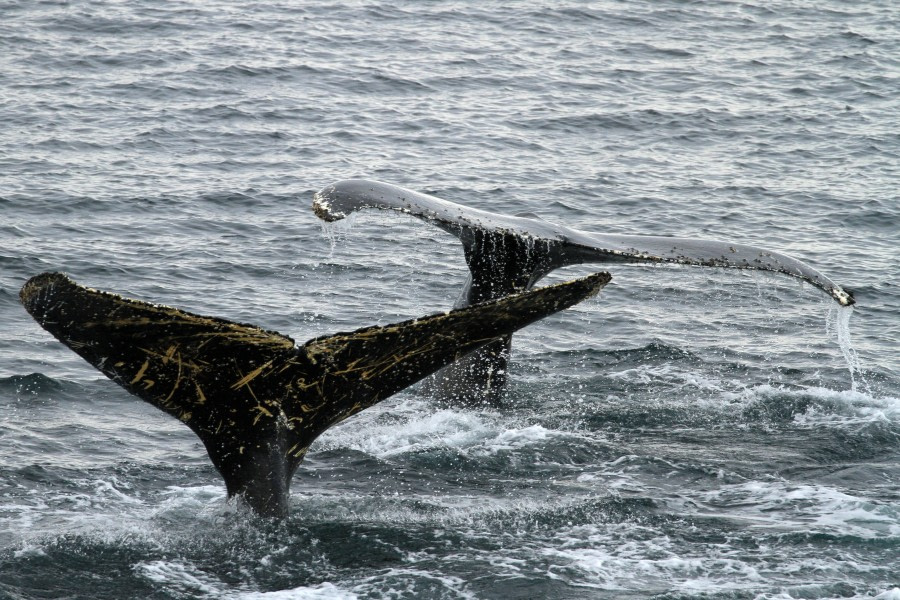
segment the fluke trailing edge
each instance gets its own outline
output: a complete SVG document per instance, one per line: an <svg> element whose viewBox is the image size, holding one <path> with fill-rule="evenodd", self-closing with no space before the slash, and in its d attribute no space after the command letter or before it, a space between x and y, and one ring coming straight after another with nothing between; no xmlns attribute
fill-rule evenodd
<svg viewBox="0 0 900 600"><path fill-rule="evenodd" d="M30 279L19 292L23 305L42 327L128 391L187 424L200 438L225 481L229 497L240 496L257 513L279 517L287 512L290 481L311 443L329 427L386 398L479 347L596 293L611 279L608 273L598 273L584 278L401 323L316 338L299 347L288 337L253 326L194 314L81 286L61 273L46 273Z"/></svg>
<svg viewBox="0 0 900 600"><path fill-rule="evenodd" d="M568 265L586 263L672 263L710 267L749 269L779 273L800 279L826 292L843 307L855 303L850 295L823 274L790 256L752 246L727 242L670 237L590 233L569 228L526 216L507 216L470 208L394 185L369 180L345 180L324 188L314 196L313 210L324 221L338 221L354 211L369 208L393 210L425 220L458 237L462 243L470 274L458 306L465 306L531 288L538 280L553 270ZM496 404L504 387L511 337L506 336L453 364L436 376L439 398L452 402Z"/></svg>

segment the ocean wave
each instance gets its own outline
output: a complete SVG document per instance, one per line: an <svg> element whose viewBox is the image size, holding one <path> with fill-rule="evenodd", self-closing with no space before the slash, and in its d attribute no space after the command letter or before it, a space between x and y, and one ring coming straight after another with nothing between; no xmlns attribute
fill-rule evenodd
<svg viewBox="0 0 900 600"><path fill-rule="evenodd" d="M60 391L68 383L64 380L61 380L50 377L41 373L33 373L26 375L16 375L0 378L0 392L11 392L19 396L25 395L38 396Z"/></svg>

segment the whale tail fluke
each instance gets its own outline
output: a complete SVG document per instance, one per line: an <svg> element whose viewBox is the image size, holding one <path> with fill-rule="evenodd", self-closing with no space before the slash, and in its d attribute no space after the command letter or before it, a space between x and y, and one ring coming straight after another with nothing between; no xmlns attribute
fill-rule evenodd
<svg viewBox="0 0 900 600"><path fill-rule="evenodd" d="M671 263L697 266L767 271L798 278L824 291L843 307L854 304L852 296L822 273L793 257L759 247L722 241L654 236L607 234L586 232L547 222L533 216L508 216L467 207L429 195L381 182L365 180L344 180L324 188L314 196L313 207L315 214L325 221L336 221L354 212L368 208L396 211L417 217L457 236L463 245L471 273L469 301L480 301L529 287L550 271L566 265L589 263Z"/></svg>
<svg viewBox="0 0 900 600"><path fill-rule="evenodd" d="M509 216L471 208L386 183L364 180L345 180L324 188L314 196L313 211L324 221L337 221L356 211L370 208L395 211L417 217L456 236L462 243L470 274L456 306L464 306L528 289L550 271L567 265L587 263L670 263L699 266L769 271L801 279L826 292L842 306L854 304L853 297L820 272L790 256L748 245L706 240L649 236L589 233L550 223L528 214ZM436 399L449 404L477 405L482 404L498 405L502 402L512 338L507 335L438 372L430 383Z"/></svg>
<svg viewBox="0 0 900 600"><path fill-rule="evenodd" d="M515 330L597 293L611 278L606 272L446 313L379 327L371 327L314 339L298 347L291 338L253 326L132 299L82 286L60 273L46 273L30 279L19 293L26 310L50 333L128 391L187 424L198 436L224 479L230 496L240 495L254 510L265 515L285 515L290 480L312 441L327 428L405 388L456 359Z"/></svg>

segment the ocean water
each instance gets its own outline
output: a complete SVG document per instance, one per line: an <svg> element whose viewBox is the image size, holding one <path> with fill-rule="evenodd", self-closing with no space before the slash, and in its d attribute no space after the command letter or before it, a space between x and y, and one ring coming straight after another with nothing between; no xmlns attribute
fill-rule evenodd
<svg viewBox="0 0 900 600"><path fill-rule="evenodd" d="M0 598L220 598L248 600L380 598L644 598L689 599L900 598L900 27L900 10L890 2L709 1L503 2L75 1L0 1ZM414 386L328 431L314 444L294 480L291 517L278 523L259 521L231 504L199 441L186 427L114 385L34 323L17 301L24 280L45 270L64 271L86 285L277 330L298 339L444 311L455 302L467 272L455 238L401 215L360 214L350 222L324 228L309 209L315 190L351 177L379 179L501 214L527 212L584 230L725 239L772 248L802 258L856 294L852 314L809 286L781 277L693 268L616 266L601 295L516 334L509 397L504 410L442 409ZM588 265L555 272L548 283L608 267Z"/></svg>

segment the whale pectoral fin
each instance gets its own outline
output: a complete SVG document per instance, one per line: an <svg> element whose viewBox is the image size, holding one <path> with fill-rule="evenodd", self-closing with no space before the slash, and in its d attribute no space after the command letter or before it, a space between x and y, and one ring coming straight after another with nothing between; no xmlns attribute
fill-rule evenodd
<svg viewBox="0 0 900 600"><path fill-rule="evenodd" d="M822 273L793 257L754 246L709 240L630 235L598 234L581 231L524 216L507 216L467 207L393 185L368 180L345 180L327 187L316 194L313 204L314 212L326 221L338 220L353 212L367 208L392 210L411 215L433 224L457 236L463 244L472 276L471 288L467 292L470 301L481 301L530 285L551 270L567 265L586 263L670 263L710 267L745 269L779 273L800 279L826 292L843 307L854 304L852 296Z"/></svg>
<svg viewBox="0 0 900 600"><path fill-rule="evenodd" d="M324 378L321 383L333 396L316 417L321 421L330 424L341 420L393 394L467 354L514 331L555 312L565 309L598 292L611 278L608 273L597 273L583 278L521 293L440 314L390 325L366 328L354 332L314 339L299 349L310 362L324 369Z"/></svg>

